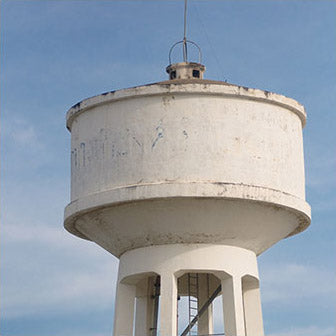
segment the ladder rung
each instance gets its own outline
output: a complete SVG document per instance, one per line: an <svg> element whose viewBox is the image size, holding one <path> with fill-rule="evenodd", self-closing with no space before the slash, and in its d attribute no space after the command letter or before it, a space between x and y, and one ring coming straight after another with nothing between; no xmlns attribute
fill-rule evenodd
<svg viewBox="0 0 336 336"><path fill-rule="evenodd" d="M186 334L187 332L189 336L197 336L198 332L198 324L197 317L199 313L198 301L199 285L199 278L198 273L188 273L188 279L189 309L189 326L193 320L194 321L192 326L187 329L186 330Z"/></svg>

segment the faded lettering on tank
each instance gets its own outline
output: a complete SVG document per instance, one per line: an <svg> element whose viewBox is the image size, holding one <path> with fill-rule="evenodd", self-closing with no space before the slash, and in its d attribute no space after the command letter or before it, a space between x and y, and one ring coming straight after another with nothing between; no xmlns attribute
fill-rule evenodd
<svg viewBox="0 0 336 336"><path fill-rule="evenodd" d="M77 145L71 150L71 161L72 169L76 170L85 169L96 169L97 164L103 160L109 165L114 165L118 159L125 158L136 152L143 152L143 145L134 132L127 128L123 130L114 130L101 128L96 134L95 136L85 140L79 141ZM163 130L160 125L156 129L157 135L153 148L156 142L163 136Z"/></svg>
<svg viewBox="0 0 336 336"><path fill-rule="evenodd" d="M157 142L164 137L164 128L160 125L162 124L162 120L160 120L158 125L155 130L156 132L156 136L152 144L152 149L154 149L155 145L156 147Z"/></svg>

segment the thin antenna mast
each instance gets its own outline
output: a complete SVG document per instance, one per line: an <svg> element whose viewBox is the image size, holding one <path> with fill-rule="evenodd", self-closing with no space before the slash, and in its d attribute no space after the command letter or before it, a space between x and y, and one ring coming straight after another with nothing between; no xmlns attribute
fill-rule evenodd
<svg viewBox="0 0 336 336"><path fill-rule="evenodd" d="M186 36L187 24L187 0L185 0L184 13L184 30L183 47L183 56L184 62L187 62L188 57L187 56L187 40Z"/></svg>
<svg viewBox="0 0 336 336"><path fill-rule="evenodd" d="M205 66L201 64L202 60L202 56L200 47L196 43L192 41L187 39L187 0L184 0L184 26L183 39L173 44L169 51L169 64L165 71L169 74L169 80L178 79L203 79L203 74L205 70ZM172 52L177 45L182 46L183 62L172 63L171 56ZM188 44L193 46L197 48L198 52L198 62L189 62L188 57Z"/></svg>

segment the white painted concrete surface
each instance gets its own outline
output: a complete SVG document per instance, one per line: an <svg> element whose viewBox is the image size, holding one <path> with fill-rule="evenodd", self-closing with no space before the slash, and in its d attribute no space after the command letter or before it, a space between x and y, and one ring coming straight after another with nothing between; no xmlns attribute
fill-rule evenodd
<svg viewBox="0 0 336 336"><path fill-rule="evenodd" d="M255 285L259 283L256 255L251 251L235 247L210 244L168 244L170 245L154 246L136 249L127 252L121 256L119 269L116 312L123 318L119 320L114 332L114 336L127 335L133 335L130 329L127 334L122 334L130 326L129 319L124 319L126 315L130 317L130 304L133 308L136 295L136 288L141 281L154 273L161 276L160 315L159 336L176 336L177 279L182 275L189 272L209 273L215 275L222 283L223 310L225 325L225 333L229 336L258 336L263 335L262 319L260 307L256 307L257 311L251 316L251 312L244 313L244 304L252 304L244 300L242 287L244 276L255 280ZM259 334L245 333L245 317L255 320L253 331ZM254 288L259 294L259 285ZM255 303L260 306L260 301Z"/></svg>
<svg viewBox="0 0 336 336"><path fill-rule="evenodd" d="M198 295L199 303L205 302L208 296L204 286L204 279L210 275L212 290L220 283L226 336L263 336L263 327L256 256L280 240L304 230L310 224L310 208L305 199L305 187L302 130L306 120L303 106L289 98L269 92L206 80L180 79L107 93L87 99L72 107L67 113L67 126L71 133L71 202L65 210L65 228L77 236L94 241L120 259L114 330L114 336L152 336L154 304L153 297L154 280L160 275L160 315L158 329L160 336L175 336L177 332L177 297L185 292L184 273L197 273L203 285ZM199 333L212 333L212 306L199 322Z"/></svg>
<svg viewBox="0 0 336 336"><path fill-rule="evenodd" d="M304 230L310 222L310 209L305 200L302 128L305 121L305 113L303 107L291 99L263 91L203 80L171 81L109 93L88 99L70 109L67 118L67 123L72 135L72 157L71 202L65 212L65 226L71 232L83 238L91 239L117 256L132 248L169 243L206 243L213 242L248 248L259 254L280 239Z"/></svg>

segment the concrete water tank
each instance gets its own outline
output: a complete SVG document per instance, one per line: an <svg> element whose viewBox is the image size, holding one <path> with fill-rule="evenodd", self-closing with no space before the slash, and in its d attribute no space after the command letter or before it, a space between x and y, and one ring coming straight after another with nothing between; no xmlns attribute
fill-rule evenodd
<svg viewBox="0 0 336 336"><path fill-rule="evenodd" d="M163 82L105 93L82 101L71 108L67 115L67 126L71 134L71 202L65 210L65 228L76 236L93 241L120 259L115 326L115 336L135 334L139 336L152 335L155 328L164 336L176 335L176 301L179 294L184 292L184 274L199 274L198 281L202 281L202 274L213 277L213 288L220 284L218 295L222 295L225 330L228 336L258 336L263 335L256 256L280 240L303 231L310 224L310 208L305 199L305 185L302 129L307 118L303 106L294 100L277 94L216 81L202 79L204 67L195 63L170 65L168 71L175 78ZM208 306L208 316L198 320L199 333L211 333L211 314ZM160 319L156 314L155 280L159 276ZM207 301L199 285L198 305ZM133 325L135 299L137 316Z"/></svg>

